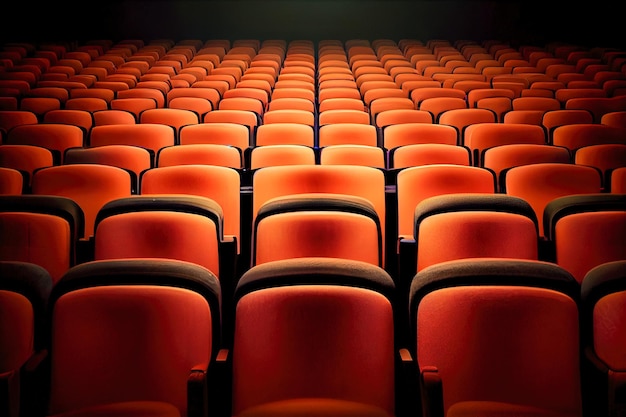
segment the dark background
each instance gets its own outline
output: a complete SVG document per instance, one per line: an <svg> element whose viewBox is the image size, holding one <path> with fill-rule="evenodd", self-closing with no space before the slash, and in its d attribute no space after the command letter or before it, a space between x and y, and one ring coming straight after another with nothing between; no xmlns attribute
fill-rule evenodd
<svg viewBox="0 0 626 417"><path fill-rule="evenodd" d="M397 40L404 38L424 40L433 39L506 40L514 44L544 44L551 41L559 41L588 46L624 47L626 15L613 3L604 0L591 2L444 0L180 0L132 0L94 1L85 0L81 2L35 2L31 1L4 3L0 8L3 23L0 27L1 41L84 41L92 39L120 40L133 38L146 40L168 38L173 40L222 38L229 39L326 39L387 38Z"/></svg>

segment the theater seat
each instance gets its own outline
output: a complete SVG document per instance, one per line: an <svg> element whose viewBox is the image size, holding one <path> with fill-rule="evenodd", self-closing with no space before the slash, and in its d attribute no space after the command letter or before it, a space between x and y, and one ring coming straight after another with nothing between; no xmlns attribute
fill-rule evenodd
<svg viewBox="0 0 626 417"><path fill-rule="evenodd" d="M421 380L424 416L499 416L508 415L573 417L582 415L582 399L578 310L579 287L575 279L566 271L552 263L530 260L478 258L450 261L431 266L418 272L412 280L409 296L410 349L419 369Z"/></svg>
<svg viewBox="0 0 626 417"><path fill-rule="evenodd" d="M50 395L46 407L46 415L55 417L80 415L137 416L207 416L209 404L213 408L217 403L207 385L215 369L214 364L221 342L220 286L216 276L205 268L195 264L171 259L136 259L91 261L77 266L64 275L51 293Z"/></svg>
<svg viewBox="0 0 626 417"><path fill-rule="evenodd" d="M380 267L363 262L341 259L317 258L298 258L265 263L252 268L243 275L237 286L235 296L235 329L232 353L232 416L270 416L283 415L298 416L317 415L368 416L395 416L393 300L396 292L391 277Z"/></svg>

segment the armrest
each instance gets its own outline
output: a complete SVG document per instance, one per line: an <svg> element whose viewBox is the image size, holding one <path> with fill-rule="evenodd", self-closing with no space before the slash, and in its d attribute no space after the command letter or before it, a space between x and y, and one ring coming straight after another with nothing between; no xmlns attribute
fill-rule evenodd
<svg viewBox="0 0 626 417"><path fill-rule="evenodd" d="M420 415L421 404L420 399L419 374L416 363L413 358L410 352L407 348L400 348L398 351L396 368L398 368L396 385L399 389L397 390L398 394L396 400L397 417L407 417Z"/></svg>
<svg viewBox="0 0 626 417"><path fill-rule="evenodd" d="M230 352L228 348L223 348L218 351L214 360L210 365L209 372L206 384L208 404L210 405L211 413L210 415L216 417L226 417L230 416L231 404L231 385L232 387Z"/></svg>
<svg viewBox="0 0 626 417"><path fill-rule="evenodd" d="M442 382L437 369L434 367L425 367L421 372L422 391L423 413L423 417L444 417L444 412L443 391Z"/></svg>
<svg viewBox="0 0 626 417"><path fill-rule="evenodd" d="M0 373L0 415L5 416L17 416L19 409L19 373L12 371L9 371Z"/></svg>
<svg viewBox="0 0 626 417"><path fill-rule="evenodd" d="M621 415L626 409L626 371L615 371L611 370L608 374L608 388L609 406L609 410L616 413L616 415Z"/></svg>
<svg viewBox="0 0 626 417"><path fill-rule="evenodd" d="M400 291L408 291L411 282L417 270L417 243L413 237L404 236L400 236L397 243L398 261L398 271L399 283L401 286Z"/></svg>
<svg viewBox="0 0 626 417"><path fill-rule="evenodd" d="M189 375L187 383L187 397L188 417L197 417L206 416L208 411L208 391L207 382L208 364L198 364L191 369Z"/></svg>

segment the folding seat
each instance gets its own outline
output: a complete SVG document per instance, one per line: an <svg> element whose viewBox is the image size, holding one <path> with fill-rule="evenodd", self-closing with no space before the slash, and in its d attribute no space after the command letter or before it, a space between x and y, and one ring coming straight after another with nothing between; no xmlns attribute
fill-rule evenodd
<svg viewBox="0 0 626 417"><path fill-rule="evenodd" d="M512 110L545 110L543 111L557 110L562 109L561 104L558 99L554 98L544 97L517 97L512 100Z"/></svg>
<svg viewBox="0 0 626 417"><path fill-rule="evenodd" d="M622 325L624 313L623 304L625 285L626 261L620 260L605 263L592 268L584 277L581 284L581 338L584 355L583 362L583 392L588 403L587 408L591 414L618 415L624 408L623 398L620 394L623 384L623 358L618 354L624 335L624 330Z"/></svg>
<svg viewBox="0 0 626 417"><path fill-rule="evenodd" d="M261 119L255 112L246 110L214 110L206 114L201 124L223 123L236 124L241 125L247 128L249 136L248 142L252 144L256 135L256 129L261 123Z"/></svg>
<svg viewBox="0 0 626 417"><path fill-rule="evenodd" d="M578 148L574 153L572 161L576 164L595 167L601 172L603 184L603 190L608 191L610 186L610 180L611 171L620 167L626 167L626 144L597 144L593 145L589 145Z"/></svg>
<svg viewBox="0 0 626 417"><path fill-rule="evenodd" d="M396 175L401 169L413 166L439 164L470 165L470 153L468 149L464 147L456 145L435 143L422 143L399 146L389 150L387 159L388 171L395 171Z"/></svg>
<svg viewBox="0 0 626 417"><path fill-rule="evenodd" d="M27 94L31 87L28 81L22 80L18 80L6 79L0 78L0 88L5 91L10 92L13 96L21 98L23 95Z"/></svg>
<svg viewBox="0 0 626 417"><path fill-rule="evenodd" d="M6 138L6 144L40 146L48 149L53 152L55 159L55 163L63 163L63 155L66 149L84 146L84 136L83 131L80 127L66 124L40 123L38 124L27 124L14 127L8 134Z"/></svg>
<svg viewBox="0 0 626 417"><path fill-rule="evenodd" d="M121 99L134 98L151 99L156 102L156 107L159 108L166 107L166 95L161 91L155 88L141 87L137 87L127 90L117 92L116 97L114 98Z"/></svg>
<svg viewBox="0 0 626 417"><path fill-rule="evenodd" d="M600 97L578 98L569 99L565 104L565 109L575 109L586 110L592 113L594 119L594 123L600 123L602 116L606 113L626 110L626 96L615 96L611 97Z"/></svg>
<svg viewBox="0 0 626 417"><path fill-rule="evenodd" d="M542 126L543 116L546 111L538 109L525 109L523 110L511 110L505 113L502 119L502 123L525 124L535 125Z"/></svg>
<svg viewBox="0 0 626 417"><path fill-rule="evenodd" d="M394 109L384 110L378 113L375 122L375 126L382 132L389 126L397 124L410 123L426 123L431 124L433 123L432 116L429 112L419 110L412 108L414 109Z"/></svg>
<svg viewBox="0 0 626 417"><path fill-rule="evenodd" d="M133 193L137 192L139 183L138 182L142 172L153 167L154 163L154 158L149 150L138 146L117 144L90 147L72 148L66 151L64 157L64 164L97 164L114 166L125 169L131 173L133 184Z"/></svg>
<svg viewBox="0 0 626 417"><path fill-rule="evenodd" d="M189 165L196 164L225 166L239 170L243 169L242 162L243 158L240 150L233 146L222 144L215 144L201 143L199 144L177 145L166 147L161 149L156 156L155 166L160 167L178 165Z"/></svg>
<svg viewBox="0 0 626 417"><path fill-rule="evenodd" d="M326 95L334 97L348 97L361 98L361 93L355 81L351 80L338 79L338 80L333 79L331 80L327 80L321 81L318 85L318 90L320 95L319 100L321 101L328 97ZM327 93L325 91L330 89L334 89ZM333 90L338 87L341 90ZM354 96L358 93L358 97ZM323 95L322 92L325 92Z"/></svg>
<svg viewBox="0 0 626 417"><path fill-rule="evenodd" d="M283 110L295 110L306 111L313 114L315 111L315 103L309 99L303 98L295 98L286 97L282 98L271 98L271 99L268 105L268 111Z"/></svg>
<svg viewBox="0 0 626 417"><path fill-rule="evenodd" d="M626 127L626 110L624 111L617 111L604 114L601 119L601 124L617 127Z"/></svg>
<svg viewBox="0 0 626 417"><path fill-rule="evenodd" d="M582 416L582 385L580 373L580 349L578 313L579 288L572 276L557 265L534 260L479 258L447 261L421 270L413 277L409 294L409 313L410 351L418 368L425 416L444 415L450 416L473 415L535 415ZM531 366L536 372L527 373ZM480 326L475 322L480 317Z"/></svg>
<svg viewBox="0 0 626 417"><path fill-rule="evenodd" d="M140 195L176 194L195 195L214 200L222 208L223 218L223 230L224 240L230 240L236 242L236 253L239 254L242 246L241 221L241 206L240 197L241 179L238 170L226 166L210 165L174 165L154 168L145 172L141 178Z"/></svg>
<svg viewBox="0 0 626 417"><path fill-rule="evenodd" d="M525 88L520 91L516 98L523 97L538 97L554 99L554 91L550 90L546 88ZM538 82L532 85L539 84Z"/></svg>
<svg viewBox="0 0 626 417"><path fill-rule="evenodd" d="M138 124L120 124L96 126L92 129L90 137L90 146L93 147L105 145L127 145L138 146L149 150L154 157L159 150L164 147L176 144L176 135L173 127L161 124L136 123Z"/></svg>
<svg viewBox="0 0 626 417"><path fill-rule="evenodd" d="M0 80L14 82L26 83L29 88L24 90L26 92L35 87L39 85L40 80L37 79L37 75L35 73L28 71L19 70L15 71L3 71L0 75ZM16 83L10 83L13 84L18 84ZM50 70L46 71L49 72Z"/></svg>
<svg viewBox="0 0 626 417"><path fill-rule="evenodd" d="M365 104L369 106L371 102L379 98L389 97L400 98L405 98L410 100L407 93L400 88L392 81L391 83L387 81L370 81L362 84L359 89L364 100Z"/></svg>
<svg viewBox="0 0 626 417"><path fill-rule="evenodd" d="M127 170L114 166L95 164L69 164L38 169L34 174L32 180L32 195L52 195L66 197L76 201L84 213L85 222L84 233L80 240L88 241L81 245L86 245L93 234L95 217L101 206L112 199L130 196L133 188L132 174Z"/></svg>
<svg viewBox="0 0 626 417"><path fill-rule="evenodd" d="M232 353L232 415L267 416L285 412L291 415L310 413L321 415L395 416L394 350L393 307L395 291L391 277L382 268L359 261L323 258L300 258L269 262L256 266L239 280L235 295L235 328ZM289 328L289 339L263 337L269 333L282 333ZM325 348L315 341L326 340ZM255 368L255 378L249 377Z"/></svg>
<svg viewBox="0 0 626 417"><path fill-rule="evenodd" d="M143 110L139 115L138 120L139 124L157 124L169 126L173 128L175 133L175 143L179 143L179 133L182 127L190 125L199 124L201 121L198 114L190 110L170 108L154 108Z"/></svg>
<svg viewBox="0 0 626 417"><path fill-rule="evenodd" d="M135 115L133 113L123 110L119 110L107 109L105 110L94 111L92 114L93 120L93 127L97 126L113 124L136 124L137 122Z"/></svg>
<svg viewBox="0 0 626 417"><path fill-rule="evenodd" d="M410 98L404 97L383 97L372 100L369 104L369 111L371 118L371 123L375 125L377 124L377 119L379 114L385 111L402 109L403 110L415 110L414 104Z"/></svg>
<svg viewBox="0 0 626 417"><path fill-rule="evenodd" d="M94 237L94 260L142 258L164 258L181 260L199 265L210 271L221 281L232 278L222 274L221 265L222 247L224 240L222 225L224 220L222 209L215 200L197 195L137 195L126 198L116 199L104 205L99 211L96 219ZM161 238L168 235L168 244L163 246Z"/></svg>
<svg viewBox="0 0 626 417"><path fill-rule="evenodd" d="M65 103L69 97L69 93L68 89L60 87L35 87L30 89L28 93L24 98L53 98L58 100L61 107L64 107Z"/></svg>
<svg viewBox="0 0 626 417"><path fill-rule="evenodd" d="M85 110L79 110L59 109L48 111L43 118L43 123L64 124L74 125L79 127L83 130L85 143L88 143L88 137L91 129L94 123L92 113Z"/></svg>
<svg viewBox="0 0 626 417"><path fill-rule="evenodd" d="M267 110L263 115L263 125L274 124L282 124L286 123L293 124L303 124L311 127L315 127L315 114L313 111L297 109L278 109L274 110Z"/></svg>
<svg viewBox="0 0 626 417"><path fill-rule="evenodd" d="M294 80L281 80L276 82L274 86L274 90L284 88L302 88L314 91L317 89L314 83L308 81Z"/></svg>
<svg viewBox="0 0 626 417"><path fill-rule="evenodd" d="M0 365L0 381L2 381L2 395L3 400L0 412L3 416L35 415L37 399L39 376L28 368L45 356L46 349L45 340L46 336L47 304L52 286L52 279L49 273L39 265L30 262L16 261L0 261L0 274L2 278L0 285L0 314L2 325L1 349L3 353Z"/></svg>
<svg viewBox="0 0 626 417"><path fill-rule="evenodd" d="M416 268L413 273L435 264L455 259L488 257L538 260L538 226L535 212L527 202L520 198L498 193L477 194L454 193L434 196L421 201L415 206L414 223L414 238L416 246ZM400 259L400 265L404 268L410 267L405 259ZM481 245L476 245L476 236L480 236Z"/></svg>
<svg viewBox="0 0 626 417"><path fill-rule="evenodd" d="M548 143L552 144L552 138L554 130L556 127L567 124L589 124L594 123L592 114L588 110L564 109L558 110L551 110L544 113L542 120L542 124L545 128L548 136Z"/></svg>
<svg viewBox="0 0 626 417"><path fill-rule="evenodd" d="M544 81L535 81L529 85L528 89L532 90L536 89L543 90L547 90L552 93L551 97L554 98L556 91L566 88L566 84L564 82L555 80L548 80Z"/></svg>
<svg viewBox="0 0 626 417"><path fill-rule="evenodd" d="M324 194L329 193L335 194L352 195L369 200L375 209L381 225L383 246L385 242L386 207L385 194L385 177L383 171L373 167L353 165L285 165L265 167L257 170L252 179L252 224L254 224L258 212L263 204L272 199L297 194L307 194L311 199L320 193ZM385 256L383 251L383 265Z"/></svg>
<svg viewBox="0 0 626 417"><path fill-rule="evenodd" d="M568 84L568 88L563 88L555 91L555 98L560 101L562 107L564 107L567 101L574 98L595 97L608 97L606 91L600 87L592 88L574 88Z"/></svg>
<svg viewBox="0 0 626 417"><path fill-rule="evenodd" d="M28 177L18 170L18 169L0 166L0 195L19 195L28 191L27 184Z"/></svg>
<svg viewBox="0 0 626 417"><path fill-rule="evenodd" d="M179 137L179 145L200 144L213 144L226 145L234 147L238 150L241 156L241 161L240 166L243 166L243 157L246 149L250 147L250 134L248 127L235 123L203 123L185 126L180 130Z"/></svg>
<svg viewBox="0 0 626 417"><path fill-rule="evenodd" d="M403 76L398 75L394 80L395 83L400 85L398 86L411 97L411 94L413 90L421 88L441 88L442 83L431 78L425 77L420 75L416 76Z"/></svg>
<svg viewBox="0 0 626 417"><path fill-rule="evenodd" d="M494 173L481 167L447 164L429 164L427 165L409 167L402 169L398 172L396 181L397 221L396 241L398 254L406 248L413 246L414 226L414 212L417 205L426 198L444 194L467 193L496 194L496 183Z"/></svg>
<svg viewBox="0 0 626 417"><path fill-rule="evenodd" d="M387 169L385 150L382 147L357 144L336 144L323 147L320 150L320 164L345 165L361 165L374 167L382 169Z"/></svg>
<svg viewBox="0 0 626 417"><path fill-rule="evenodd" d="M68 99L64 108L64 109L75 110L83 110L93 112L110 109L108 102L101 98L93 97L77 97Z"/></svg>
<svg viewBox="0 0 626 417"><path fill-rule="evenodd" d="M618 167L609 172L608 176L606 177L606 181L608 189L604 190L613 193L617 193L626 194L626 167Z"/></svg>
<svg viewBox="0 0 626 417"><path fill-rule="evenodd" d="M203 120L205 114L212 110L213 106L211 102L207 99L199 97L176 97L169 101L168 108L175 109L179 109L188 110L194 112L198 116L198 120Z"/></svg>
<svg viewBox="0 0 626 417"><path fill-rule="evenodd" d="M104 100L107 104L111 102L116 96L115 91L108 88L99 88L93 87L86 89L71 89L69 93L69 99L84 98L98 98ZM65 106L67 109L67 101Z"/></svg>
<svg viewBox="0 0 626 417"><path fill-rule="evenodd" d="M261 205L254 218L252 229L252 249L251 266L273 261L293 258L316 257L326 257L356 260L383 267L383 245L381 223L378 214L370 201L358 196L339 194L310 193L284 196L270 200Z"/></svg>
<svg viewBox="0 0 626 417"><path fill-rule="evenodd" d="M259 146L252 148L249 153L249 161L250 175L254 175L255 170L268 166L287 165L316 164L316 153L313 147L300 144L268 144L270 145Z"/></svg>
<svg viewBox="0 0 626 417"><path fill-rule="evenodd" d="M320 128L326 125L341 124L349 123L350 124L359 124L370 125L370 113L364 110L340 109L334 110L326 110L318 115L318 125Z"/></svg>
<svg viewBox="0 0 626 417"><path fill-rule="evenodd" d="M626 144L626 128L614 127L596 123L584 124L578 123L560 126L553 130L552 139L552 144L556 146L562 146L568 148L573 155L579 148L586 146L600 144Z"/></svg>
<svg viewBox="0 0 626 417"><path fill-rule="evenodd" d="M255 99L261 102L263 107L263 111L266 111L267 109L270 97L270 92L264 89L258 88L253 88L241 86L238 82L237 86L226 91L222 95L222 99L233 98L250 98ZM269 90L271 91L271 87Z"/></svg>
<svg viewBox="0 0 626 417"><path fill-rule="evenodd" d="M501 192L523 198L531 204L538 217L540 238L545 238L544 231L544 211L547 204L555 198L575 194L589 194L600 193L602 189L601 176L596 168L568 163L535 163L508 168L502 173L500 179ZM551 180L546 181L547 177Z"/></svg>
<svg viewBox="0 0 626 417"><path fill-rule="evenodd" d="M253 112L257 117L261 122L265 109L265 105L262 101L255 98L247 97L231 97L229 98L222 98L219 102L217 109L220 110L243 110Z"/></svg>
<svg viewBox="0 0 626 417"><path fill-rule="evenodd" d="M382 132L382 147L389 152L398 147L408 145L426 143L432 143L453 145L457 145L458 141L458 135L456 129L452 126L430 123L402 123L386 126Z"/></svg>
<svg viewBox="0 0 626 417"><path fill-rule="evenodd" d="M101 415L118 415L203 416L208 412L208 404L215 405L217 400L205 392L207 384L211 387L217 353L221 344L220 284L213 272L192 263L171 259L117 259L90 262L76 266L63 277L50 295L50 394L45 406L48 416ZM102 348L109 354L102 355Z"/></svg>
<svg viewBox="0 0 626 417"><path fill-rule="evenodd" d="M20 101L18 106L19 110L34 112L37 116L40 122L43 118L43 117L48 111L62 109L62 104L59 99L50 97L23 97Z"/></svg>
<svg viewBox="0 0 626 417"><path fill-rule="evenodd" d="M283 144L302 145L311 147L315 147L315 131L313 126L305 123L292 123L286 122L284 123L272 123L260 125L257 129L256 136L255 147L262 146Z"/></svg>
<svg viewBox="0 0 626 417"><path fill-rule="evenodd" d="M4 195L0 197L0 245L2 249L0 256L1 261L17 261L33 263L42 267L48 272L54 282L58 281L63 273L72 266L79 262L78 241L84 234L84 215L79 205L70 198L50 195Z"/></svg>
<svg viewBox="0 0 626 417"><path fill-rule="evenodd" d="M328 98L320 102L318 110L320 114L325 111L332 110L338 110L342 109L346 110L350 110L365 111L365 104L361 98L355 98L339 97L337 98Z"/></svg>
<svg viewBox="0 0 626 417"><path fill-rule="evenodd" d="M462 108L447 110L441 113L437 121L438 124L453 126L457 131L459 139L459 144L465 143L464 139L464 135L466 127L472 124L483 123L497 123L497 115L490 109L471 108Z"/></svg>
<svg viewBox="0 0 626 417"><path fill-rule="evenodd" d="M594 267L603 263L618 260L626 260L626 253L624 249L626 225L626 200L624 194L606 193L571 195L557 197L549 201L544 210L544 234L550 246L549 259L567 270L581 283L586 273Z"/></svg>
<svg viewBox="0 0 626 417"><path fill-rule="evenodd" d="M0 131L2 131L5 137L13 127L18 126L24 124L37 124L39 121L36 114L34 112L23 110L2 110L0 113Z"/></svg>
<svg viewBox="0 0 626 417"><path fill-rule="evenodd" d="M119 82L127 84L129 88L135 88L138 81L146 80L150 77L157 77L157 75L151 73L143 75L138 78L135 73L125 73L117 71L115 74L109 75L102 79L99 83L104 82ZM170 80L169 76L164 74L159 74L160 78Z"/></svg>
<svg viewBox="0 0 626 417"><path fill-rule="evenodd" d="M352 123L330 123L332 124L320 125L318 136L318 146L321 148L331 145L346 144L357 144L378 147L378 137L376 127L370 124Z"/></svg>
<svg viewBox="0 0 626 417"><path fill-rule="evenodd" d="M496 176L498 190L501 190L501 174L506 170L514 166L524 165L538 163L571 163L571 157L568 149L558 146L554 146L543 144L529 144L514 143L491 147L484 150L481 157L481 166L494 172Z"/></svg>
<svg viewBox="0 0 626 417"><path fill-rule="evenodd" d="M476 108L489 109L496 113L497 119L498 122L502 122L504 117L507 112L512 110L512 101L509 97L498 96L494 97L488 97L482 98L476 101Z"/></svg>
<svg viewBox="0 0 626 417"><path fill-rule="evenodd" d="M494 146L517 143L522 144L546 144L546 135L544 130L541 126L525 124L501 123L481 123L467 126L465 130L464 143L472 152L472 164L479 167L482 163L482 155L485 150Z"/></svg>
<svg viewBox="0 0 626 417"><path fill-rule="evenodd" d="M451 97L433 97L422 100L417 106L417 110L427 111L431 113L435 123L439 123L439 116L446 111L454 109L464 109L468 108L465 98Z"/></svg>
<svg viewBox="0 0 626 417"><path fill-rule="evenodd" d="M305 99L310 101L315 104L316 102L316 93L308 89L298 88L282 88L277 90L273 90L271 97L271 100L281 99L286 98L290 98Z"/></svg>
<svg viewBox="0 0 626 417"><path fill-rule="evenodd" d="M16 145L4 144L0 146L0 167L11 168L19 171L23 175L24 187L28 194L30 187L30 181L34 171L40 168L54 165L54 155L52 150L40 146L28 145Z"/></svg>
<svg viewBox="0 0 626 417"><path fill-rule="evenodd" d="M109 108L113 110L123 110L133 114L137 123L139 123L140 115L144 110L157 108L157 103L154 99L145 97L129 97L127 98L117 98L110 101Z"/></svg>
<svg viewBox="0 0 626 417"><path fill-rule="evenodd" d="M328 99L337 98L348 98L362 100L361 92L355 87L324 87L323 89L321 83L320 85L318 97L318 100L320 104ZM276 94L276 91L273 93Z"/></svg>

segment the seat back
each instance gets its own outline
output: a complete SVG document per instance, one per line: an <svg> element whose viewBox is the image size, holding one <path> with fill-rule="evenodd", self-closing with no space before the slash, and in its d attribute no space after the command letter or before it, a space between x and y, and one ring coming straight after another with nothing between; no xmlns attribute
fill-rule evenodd
<svg viewBox="0 0 626 417"><path fill-rule="evenodd" d="M29 262L44 268L55 282L72 266L77 263L77 247L79 239L84 236L85 218L81 207L72 199L60 196L36 195L19 195L15 196L0 196L0 245L2 249L0 253L0 261L14 261Z"/></svg>
<svg viewBox="0 0 626 417"><path fill-rule="evenodd" d="M421 201L415 208L414 223L414 237L417 247L417 271L437 263L455 259L488 257L499 258L539 259L538 244L538 225L536 216L531 206L524 199L501 194L471 194L457 193L434 196ZM475 245L478 240L481 245Z"/></svg>
<svg viewBox="0 0 626 417"><path fill-rule="evenodd" d="M221 342L220 286L217 277L205 268L195 264L171 259L126 259L94 261L80 264L66 273L50 295L51 365L48 413L54 414L73 411L92 410L114 403L133 401L165 402L175 406L182 416L194 412L206 413L205 397L197 398L193 378L206 382Z"/></svg>
<svg viewBox="0 0 626 417"><path fill-rule="evenodd" d="M434 265L417 273L412 281L409 296L409 309L412 337L411 346L420 370L426 414L438 409L446 415L488 414L493 415L533 412L548 414L582 416L578 307L579 288L574 278L566 271L551 263L532 260L477 258L466 260L454 260ZM526 372L532 367L535 371L531 373Z"/></svg>
<svg viewBox="0 0 626 417"><path fill-rule="evenodd" d="M507 194L520 197L529 202L534 209L539 222L539 232L541 237L545 237L544 220L544 209L549 202L558 197L575 194L589 194L601 192L601 175L595 168L573 164L551 163L536 163L513 167L505 170L502 179L503 190ZM550 177L550 181L545 180Z"/></svg>
<svg viewBox="0 0 626 417"><path fill-rule="evenodd" d="M357 261L322 258L299 258L266 263L252 268L243 275L237 286L235 296L235 330L233 342L233 401L233 415L245 415L246 411L269 415L288 410L293 413L314 412L323 416L349 410L355 415L394 415L394 378L393 281L381 267ZM254 369L254 378L249 373ZM325 339L323 346L318 343Z"/></svg>
<svg viewBox="0 0 626 417"><path fill-rule="evenodd" d="M97 213L104 204L114 199L131 196L132 190L132 175L124 169L108 165L92 164L70 164L43 168L35 172L32 181L32 193L36 195L49 195L60 196L72 199L79 205L84 214L84 232L80 239L90 239L93 235L95 218Z"/></svg>
<svg viewBox="0 0 626 417"><path fill-rule="evenodd" d="M268 201L260 207L253 224L252 265L283 259L309 257L326 257L358 260L382 267L382 253L383 247L381 222L374 207L368 200L357 196L338 194L306 193L280 197Z"/></svg>
<svg viewBox="0 0 626 417"><path fill-rule="evenodd" d="M176 165L164 167L158 167L145 172L141 179L140 195L172 194L199 195L214 200L221 207L224 217L223 221L224 235L234 237L238 243L237 247L240 248L241 234L240 226L241 218L240 186L241 182L239 172L232 168L214 165Z"/></svg>
<svg viewBox="0 0 626 417"><path fill-rule="evenodd" d="M605 193L593 194L573 195L558 197L548 202L544 210L544 235L550 244L554 255L553 261L568 271L581 283L586 273L594 267L606 262L626 259L626 198L624 194Z"/></svg>
<svg viewBox="0 0 626 417"><path fill-rule="evenodd" d="M53 283L50 274L41 266L29 262L1 260L0 265L0 321L0 352L0 379L2 386L0 395L3 399L0 410L3 415L12 417L37 412L35 386L23 382L21 375L27 361L46 350L47 303Z"/></svg>
<svg viewBox="0 0 626 417"><path fill-rule="evenodd" d="M623 385L623 371L624 367L623 358L619 352L619 346L623 346L625 336L623 327L612 325L620 322L624 319L624 299L626 295L626 261L620 260L599 264L586 273L581 283L581 334L582 346L586 354L584 358L584 387L588 394L589 404L588 408L591 412L606 415L619 412L624 402L619 392Z"/></svg>
<svg viewBox="0 0 626 417"><path fill-rule="evenodd" d="M379 218L383 235L383 242L385 242L386 230L385 226L386 222L385 177L382 171L373 167L349 165L288 165L262 168L255 172L252 181L253 192L252 199L252 220L253 224L262 205L273 198L295 194L314 193L331 193L357 196L369 200L375 208Z"/></svg>
<svg viewBox="0 0 626 417"><path fill-rule="evenodd" d="M223 239L223 214L220 206L214 201L205 197L176 195L146 196L141 195L114 200L104 205L98 213L94 235L94 259L161 258L177 259L195 263L206 268L219 278L220 274L220 246ZM164 245L163 238L168 235L168 242Z"/></svg>

